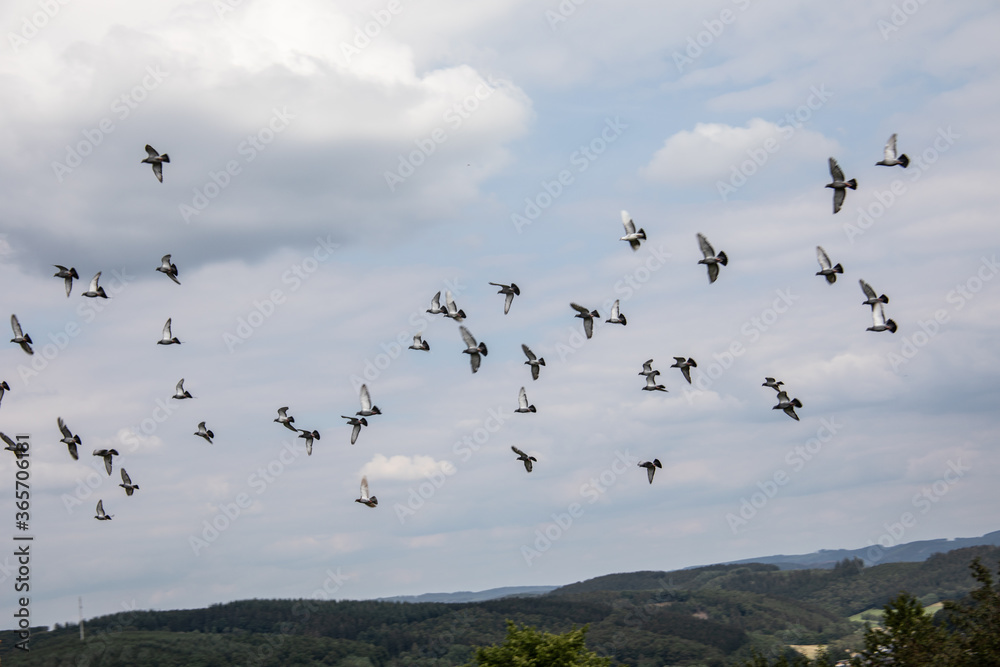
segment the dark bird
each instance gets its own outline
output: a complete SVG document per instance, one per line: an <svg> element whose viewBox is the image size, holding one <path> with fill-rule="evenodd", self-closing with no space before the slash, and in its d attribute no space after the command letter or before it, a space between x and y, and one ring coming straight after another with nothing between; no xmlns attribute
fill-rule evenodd
<svg viewBox="0 0 1000 667"><path fill-rule="evenodd" d="M693 358L689 358L679 357L674 356L675 361L676 362L669 367L676 367L680 369L685 379L691 384L691 380L690 367L697 367L697 364Z"/></svg>
<svg viewBox="0 0 1000 667"><path fill-rule="evenodd" d="M697 237L700 249L704 257L697 262L700 264L705 264L707 267L710 284L715 282L719 274L719 265L726 266L728 263L728 258L725 252L720 251L717 256L711 245L703 235L698 232Z"/></svg>
<svg viewBox="0 0 1000 667"><path fill-rule="evenodd" d="M846 189L856 190L857 186L857 180L852 178L849 182L844 180L844 174L835 159L831 157L829 160L829 168L833 181L825 186L825 187L834 189L833 206L833 213L836 214L841 208L844 202L846 194Z"/></svg>
<svg viewBox="0 0 1000 667"><path fill-rule="evenodd" d="M171 254L166 254L161 259L161 265L155 270L163 273L167 276L174 282L179 285L180 283L177 277L178 273L177 267L171 261Z"/></svg>
<svg viewBox="0 0 1000 667"><path fill-rule="evenodd" d="M169 155L165 153L161 155L148 144L145 147L148 157L142 160L141 163L146 163L151 164L153 171L159 182L163 182L162 169L162 164L171 162L170 161Z"/></svg>
<svg viewBox="0 0 1000 667"><path fill-rule="evenodd" d="M175 393L172 398L181 400L193 398L193 396L183 387L184 379L180 379L175 388Z"/></svg>
<svg viewBox="0 0 1000 667"><path fill-rule="evenodd" d="M464 326L459 326L460 332L467 347L463 352L470 355L470 361L472 372L476 373L480 366L481 360L481 356L487 356L488 352L485 343L481 342L477 344L476 340L472 335Z"/></svg>
<svg viewBox="0 0 1000 667"><path fill-rule="evenodd" d="M521 387L519 392L518 399L519 407L514 411L517 413L533 413L537 411L534 405L529 405L527 400L525 388Z"/></svg>
<svg viewBox="0 0 1000 667"><path fill-rule="evenodd" d="M883 303L879 301L872 305L872 310L873 326L866 329L868 331L879 332L887 330L894 334L897 330L897 324L891 319L886 320L884 314Z"/></svg>
<svg viewBox="0 0 1000 667"><path fill-rule="evenodd" d="M69 297L72 289L73 279L79 279L79 276L75 268L69 268L59 265L54 265L59 271L53 277L59 277L64 279L65 289L67 297Z"/></svg>
<svg viewBox="0 0 1000 667"><path fill-rule="evenodd" d="M868 305L873 306L878 302L889 304L889 299L884 293L880 296L876 296L876 293L872 287L862 279L859 283L866 297L866 301L861 305Z"/></svg>
<svg viewBox="0 0 1000 667"><path fill-rule="evenodd" d="M139 490L139 486L133 484L129 476L124 468L121 468L120 471L122 482L119 486L123 488L128 496L132 496L135 490Z"/></svg>
<svg viewBox="0 0 1000 667"><path fill-rule="evenodd" d="M88 291L82 293L82 296L90 298L108 298L103 288L99 286L99 280L102 272L98 272L91 280Z"/></svg>
<svg viewBox="0 0 1000 667"><path fill-rule="evenodd" d="M354 501L360 503L372 508L376 507L378 503L377 497L373 495L369 495L369 490L367 477L363 476L361 481L360 490L360 497Z"/></svg>
<svg viewBox="0 0 1000 667"><path fill-rule="evenodd" d="M637 464L639 465L637 466L646 468L649 483L651 484L653 480L656 468L662 468L662 464L657 458L652 461L648 461Z"/></svg>
<svg viewBox="0 0 1000 667"><path fill-rule="evenodd" d="M606 320L607 323L627 325L626 317L620 313L619 300L616 300L612 306L610 319Z"/></svg>
<svg viewBox="0 0 1000 667"><path fill-rule="evenodd" d="M96 507L96 513L95 518L99 520L111 520L113 517L113 515L106 514L103 505L103 500L99 500Z"/></svg>
<svg viewBox="0 0 1000 667"><path fill-rule="evenodd" d="M646 239L646 235L643 229L636 230L636 226L626 210L621 210L621 217L626 233L620 240L629 242L633 251L637 251L640 247L641 241Z"/></svg>
<svg viewBox="0 0 1000 667"><path fill-rule="evenodd" d="M2 439L5 444L4 450L14 452L17 459L21 459L26 453L28 449L28 444L24 443L16 442L0 431L0 439Z"/></svg>
<svg viewBox="0 0 1000 667"><path fill-rule="evenodd" d="M905 169L911 160L904 154L897 156L897 136L894 132L889 138L884 148L884 159L874 164L881 166L901 166Z"/></svg>
<svg viewBox="0 0 1000 667"><path fill-rule="evenodd" d="M66 425L62 418L58 416L57 423L62 435L61 442L67 445L69 453L74 460L78 460L78 445L82 445L81 439L78 435L74 435Z"/></svg>
<svg viewBox="0 0 1000 667"><path fill-rule="evenodd" d="M298 429L291 425L295 422L294 417L287 415L287 410L290 409L286 406L278 409L278 417L272 421L283 425L290 430L297 433Z"/></svg>
<svg viewBox="0 0 1000 667"><path fill-rule="evenodd" d="M298 437L305 440L307 455L311 456L314 440L320 440L320 433L316 430L311 431L300 429L300 433Z"/></svg>
<svg viewBox="0 0 1000 667"><path fill-rule="evenodd" d="M14 336L10 341L16 343L28 354L33 356L33 350L31 347L32 341L29 335L25 335L22 330L21 326L16 315L12 313L11 318L11 324Z"/></svg>
<svg viewBox="0 0 1000 667"><path fill-rule="evenodd" d="M504 315L508 314L510 306L515 295L520 295L520 291L517 285L513 283L507 285L490 282L489 285L497 286L501 288L498 292L498 294L505 294Z"/></svg>
<svg viewBox="0 0 1000 667"><path fill-rule="evenodd" d="M600 317L599 313L595 310L591 311L584 307L574 303L570 303L571 307L578 311L575 317L583 319L584 328L587 340L592 337L593 327L593 320Z"/></svg>
<svg viewBox="0 0 1000 667"><path fill-rule="evenodd" d="M825 277L828 283L832 284L836 282L838 273L843 274L843 266L839 263L834 266L831 265L831 261L821 245L816 247L817 259L822 269L814 275L821 275Z"/></svg>
<svg viewBox="0 0 1000 667"><path fill-rule="evenodd" d="M161 334L161 339L156 343L161 345L180 344L182 342L172 335L171 326L171 322L172 318L168 318L166 321Z"/></svg>
<svg viewBox="0 0 1000 667"><path fill-rule="evenodd" d="M198 423L198 430L193 434L200 437L206 440L209 444L213 444L214 432L206 428L206 422L205 421Z"/></svg>
<svg viewBox="0 0 1000 667"><path fill-rule="evenodd" d="M112 470L113 456L119 455L116 449L98 449L93 451L93 455L103 458L104 464L108 475L111 475Z"/></svg>
<svg viewBox="0 0 1000 667"><path fill-rule="evenodd" d="M537 358L535 354L523 343L521 347L528 360L524 363L530 366L531 373L533 380L537 380L540 372L540 366L544 366L545 362L544 358Z"/></svg>
<svg viewBox="0 0 1000 667"><path fill-rule="evenodd" d="M780 390L777 395L778 404L771 409L778 409L782 410L791 417L799 422L799 418L795 412L794 408L801 408L802 404L800 400L796 398L790 400L785 390Z"/></svg>
<svg viewBox="0 0 1000 667"><path fill-rule="evenodd" d="M423 351L429 351L429 343L423 340L422 339L422 335L418 333L413 336L413 343L408 349L418 350Z"/></svg>
<svg viewBox="0 0 1000 667"><path fill-rule="evenodd" d="M342 418L346 419L348 424L353 426L351 437L351 444L354 445L363 426L369 426L367 421L363 416L359 419L355 417L342 416Z"/></svg>
<svg viewBox="0 0 1000 667"><path fill-rule="evenodd" d="M377 406L373 406L372 404L367 386L363 384L360 389L360 399L362 410L357 412L356 415L366 417L381 414L381 412Z"/></svg>
<svg viewBox="0 0 1000 667"><path fill-rule="evenodd" d="M515 446L511 446L512 451L518 455L517 460L523 461L525 469L529 474L532 470L532 462L537 462L536 458L532 456L528 456L527 454L516 447Z"/></svg>

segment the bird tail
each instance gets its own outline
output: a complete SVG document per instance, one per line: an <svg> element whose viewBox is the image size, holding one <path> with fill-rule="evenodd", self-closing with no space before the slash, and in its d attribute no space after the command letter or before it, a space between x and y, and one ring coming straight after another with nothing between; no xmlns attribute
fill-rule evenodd
<svg viewBox="0 0 1000 667"><path fill-rule="evenodd" d="M458 318L464 319L467 317L464 311L460 309L457 313L456 316Z"/></svg>
<svg viewBox="0 0 1000 667"><path fill-rule="evenodd" d="M26 342L29 344L33 344L33 342L30 337L30 335L25 334L24 337L25 342Z"/></svg>
<svg viewBox="0 0 1000 667"><path fill-rule="evenodd" d="M645 240L647 238L644 229L640 228L637 233L638 238L644 239Z"/></svg>
<svg viewBox="0 0 1000 667"><path fill-rule="evenodd" d="M838 273L842 274L844 271L842 265L839 263L833 267L833 270L837 273Z"/></svg>
<svg viewBox="0 0 1000 667"><path fill-rule="evenodd" d="M857 183L856 179L852 178L851 180L846 182L846 184L850 189L855 190L857 189Z"/></svg>
<svg viewBox="0 0 1000 667"><path fill-rule="evenodd" d="M625 316L621 314L619 316L620 321L623 326L628 324Z"/></svg>
<svg viewBox="0 0 1000 667"><path fill-rule="evenodd" d="M591 312L590 315L595 318L599 318L600 316L598 312L598 311L595 310Z"/></svg>
<svg viewBox="0 0 1000 667"><path fill-rule="evenodd" d="M536 408L534 405L530 405L528 409L529 409L530 412L534 413L536 412Z"/></svg>
<svg viewBox="0 0 1000 667"><path fill-rule="evenodd" d="M885 304L889 304L889 298L885 295L884 294L879 297L877 299Z"/></svg>
<svg viewBox="0 0 1000 667"><path fill-rule="evenodd" d="M546 364L544 358L539 358L538 362L540 366L545 366Z"/></svg>
<svg viewBox="0 0 1000 667"><path fill-rule="evenodd" d="M891 319L890 319L886 321L886 326L891 333L895 333L897 330L897 326L895 322Z"/></svg>
<svg viewBox="0 0 1000 667"><path fill-rule="evenodd" d="M481 353L484 357L488 355L487 347L485 343L480 343L479 345L479 349Z"/></svg>
<svg viewBox="0 0 1000 667"><path fill-rule="evenodd" d="M725 267L728 263L728 258L725 252L720 252L718 255L719 262Z"/></svg>
<svg viewBox="0 0 1000 667"><path fill-rule="evenodd" d="M164 162L169 163L170 161L169 155L168 154L164 154L160 157L162 157L162 162Z"/></svg>
<svg viewBox="0 0 1000 667"><path fill-rule="evenodd" d="M798 408L802 408L803 407L801 401L796 398L792 400L792 405L793 405Z"/></svg>
<svg viewBox="0 0 1000 667"><path fill-rule="evenodd" d="M907 167L910 161L907 155L905 154L901 154L898 159L901 165L905 168Z"/></svg>

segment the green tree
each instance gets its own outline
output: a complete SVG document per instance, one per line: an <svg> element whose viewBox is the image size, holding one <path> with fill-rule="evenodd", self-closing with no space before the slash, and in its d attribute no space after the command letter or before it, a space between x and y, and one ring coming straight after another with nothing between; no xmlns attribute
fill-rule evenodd
<svg viewBox="0 0 1000 667"><path fill-rule="evenodd" d="M883 627L872 627L865 634L865 649L852 660L852 664L861 667L873 667L883 665L892 665L896 667L920 667L942 664L937 658L941 652L946 636L942 629L934 625L932 618L925 614L920 600L904 591L884 607Z"/></svg>
<svg viewBox="0 0 1000 667"><path fill-rule="evenodd" d="M949 601L944 603L946 621L953 630L949 638L953 654L957 657L956 663L971 667L986 667L1000 665L1000 587L996 586L988 569L983 565L978 557L970 565L973 575L980 587L971 591L966 601L955 602Z"/></svg>
<svg viewBox="0 0 1000 667"><path fill-rule="evenodd" d="M611 658L604 658L586 649L585 642L587 626L559 635L539 631L527 625L519 627L512 621L508 620L506 638L502 644L477 648L473 660L466 667L611 667Z"/></svg>

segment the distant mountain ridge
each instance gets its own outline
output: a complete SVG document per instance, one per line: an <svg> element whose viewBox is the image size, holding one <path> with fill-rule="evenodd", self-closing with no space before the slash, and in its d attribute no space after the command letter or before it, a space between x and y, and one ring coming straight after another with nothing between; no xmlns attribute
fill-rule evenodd
<svg viewBox="0 0 1000 667"><path fill-rule="evenodd" d="M429 593L413 596L398 596L382 598L378 598L377 601L392 602L420 603L431 602L456 603L479 602L509 597L520 597L542 595L556 589L558 586L514 586L495 588L477 592L464 591L451 593Z"/></svg>

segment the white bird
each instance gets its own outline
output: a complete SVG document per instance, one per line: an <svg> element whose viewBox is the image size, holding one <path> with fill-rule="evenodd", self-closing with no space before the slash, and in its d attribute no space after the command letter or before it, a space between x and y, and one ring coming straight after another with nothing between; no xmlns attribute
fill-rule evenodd
<svg viewBox="0 0 1000 667"><path fill-rule="evenodd" d="M429 343L422 340L422 335L418 333L413 336L413 343L408 349L427 351L429 351Z"/></svg>
<svg viewBox="0 0 1000 667"><path fill-rule="evenodd" d="M621 210L621 216L626 234L620 240L629 242L633 252L639 249L641 241L646 239L646 234L642 228L637 231L634 223L626 210Z"/></svg>
<svg viewBox="0 0 1000 667"><path fill-rule="evenodd" d="M816 246L817 259L822 269L814 275L823 275L830 285L836 282L838 273L843 274L843 266L839 263L833 266L827 254L821 246Z"/></svg>
<svg viewBox="0 0 1000 667"><path fill-rule="evenodd" d="M728 262L728 258L725 252L720 251L717 256L711 245L703 235L698 233L697 238L701 252L703 253L703 259L698 261L699 264L705 264L707 267L710 284L715 282L719 274L719 265L727 266Z"/></svg>
<svg viewBox="0 0 1000 667"><path fill-rule="evenodd" d="M212 440L214 437L214 432L206 428L206 423L207 422L203 421L198 424L198 430L193 434L195 435L204 438L209 444L213 444Z"/></svg>
<svg viewBox="0 0 1000 667"><path fill-rule="evenodd" d="M33 350L31 347L32 341L29 335L24 334L16 314L11 314L11 324L14 337L10 341L16 343L28 354L33 356Z"/></svg>
<svg viewBox="0 0 1000 667"><path fill-rule="evenodd" d="M880 332L888 330L892 333L897 332L897 324L891 319L886 320L884 314L883 303L880 301L872 305L872 310L873 326L866 329L868 331Z"/></svg>
<svg viewBox="0 0 1000 667"><path fill-rule="evenodd" d="M619 300L616 300L612 306L610 319L606 320L607 323L627 325L627 321L624 315L620 314Z"/></svg>
<svg viewBox="0 0 1000 667"><path fill-rule="evenodd" d="M857 186L857 180L852 178L849 182L844 180L844 173L834 158L829 157L829 168L833 181L825 186L825 187L834 189L833 208L833 213L836 214L841 208L844 202L846 194L846 189L856 190Z"/></svg>
<svg viewBox="0 0 1000 667"><path fill-rule="evenodd" d="M651 374L646 376L646 386L641 389L647 391L661 391L666 392L668 391L663 384L656 384L654 375Z"/></svg>
<svg viewBox="0 0 1000 667"><path fill-rule="evenodd" d="M638 374L642 375L655 378L655 376L661 374L660 371L652 369L652 364L654 360L652 358L643 363L643 370Z"/></svg>
<svg viewBox="0 0 1000 667"><path fill-rule="evenodd" d="M369 490L367 477L363 476L361 481L360 490L360 497L354 501L360 503L361 503L369 507L376 507L378 503L377 497L369 494Z"/></svg>
<svg viewBox="0 0 1000 667"><path fill-rule="evenodd" d="M69 453L74 460L78 460L78 451L77 446L82 444L80 437L78 435L74 435L66 425L62 418L58 416L57 423L62 435L60 442L64 443L67 445Z"/></svg>
<svg viewBox="0 0 1000 667"><path fill-rule="evenodd" d="M864 301L862 305L868 305L873 306L878 302L889 304L889 298L884 294L876 297L876 293L872 287L862 279L860 279L859 283L866 297L866 301Z"/></svg>
<svg viewBox="0 0 1000 667"><path fill-rule="evenodd" d="M6 451L10 451L14 453L17 459L21 459L27 452L29 447L27 443L16 442L4 433L0 432L0 438L6 443L4 448Z"/></svg>
<svg viewBox="0 0 1000 667"><path fill-rule="evenodd" d="M537 411L534 405L529 405L527 400L525 388L521 387L519 392L518 399L519 407L514 411L518 413L533 413Z"/></svg>
<svg viewBox="0 0 1000 667"><path fill-rule="evenodd" d="M295 422L294 417L287 415L287 410L290 409L286 406L278 409L278 417L272 421L283 425L294 432L298 432L298 429L291 425Z"/></svg>
<svg viewBox="0 0 1000 667"><path fill-rule="evenodd" d="M649 483L651 484L653 480L656 468L662 468L662 464L657 458L652 461L648 461L644 462L638 464L638 467L643 467L647 469L647 474Z"/></svg>
<svg viewBox="0 0 1000 667"><path fill-rule="evenodd" d="M99 500L96 507L96 512L95 518L99 520L111 520L113 517L113 515L106 514L103 505L103 500Z"/></svg>
<svg viewBox="0 0 1000 667"><path fill-rule="evenodd" d="M498 292L498 294L505 294L504 315L508 314L510 306L515 295L520 295L520 291L517 285L513 283L506 285L497 283L489 282L490 285L497 286L501 288Z"/></svg>
<svg viewBox="0 0 1000 667"><path fill-rule="evenodd" d="M171 322L172 318L168 318L162 330L161 339L156 343L161 345L180 344L182 342L172 335L171 328Z"/></svg>
<svg viewBox="0 0 1000 667"><path fill-rule="evenodd" d="M184 389L183 385L185 380L182 378L177 384L175 388L175 393L172 398L181 400L190 398L194 398L188 391Z"/></svg>
<svg viewBox="0 0 1000 667"><path fill-rule="evenodd" d="M535 354L523 343L521 347L528 360L524 363L530 366L531 373L533 380L537 380L539 376L540 366L546 366L544 358L537 358Z"/></svg>
<svg viewBox="0 0 1000 667"><path fill-rule="evenodd" d="M92 279L88 291L82 293L82 296L92 298L108 298L103 288L98 283L102 272L98 272Z"/></svg>
<svg viewBox="0 0 1000 667"><path fill-rule="evenodd" d="M432 299L431 304L431 308L427 309L426 312L432 314L444 314L447 312L445 308L441 308L440 301L441 292L439 290Z"/></svg>
<svg viewBox="0 0 1000 667"><path fill-rule="evenodd" d="M525 468L528 473L532 472L532 462L537 462L536 458L532 456L528 456L526 453L514 446L511 446L512 451L519 455L518 456L517 460L523 461Z"/></svg>
<svg viewBox="0 0 1000 667"><path fill-rule="evenodd" d="M314 440L320 440L320 435L317 430L309 431L301 429L298 437L305 439L307 454L311 456Z"/></svg>
<svg viewBox="0 0 1000 667"><path fill-rule="evenodd" d="M894 132L889 138L884 148L884 159L874 164L881 166L894 166L898 165L906 168L910 161L907 155L903 154L897 157L897 136Z"/></svg>
<svg viewBox="0 0 1000 667"><path fill-rule="evenodd" d="M69 268L59 265L54 265L59 271L53 277L60 277L64 279L65 289L67 297L69 297L72 289L73 279L78 279L79 276L75 268Z"/></svg>
<svg viewBox="0 0 1000 667"><path fill-rule="evenodd" d="M93 456L98 456L102 458L108 475L110 475L112 471L113 461L113 456L119 455L116 449L98 449L93 452Z"/></svg>
<svg viewBox="0 0 1000 667"><path fill-rule="evenodd" d="M690 367L697 367L697 364L693 358L689 358L679 357L674 356L675 362L669 367L676 367L680 369L685 379L691 384L691 380Z"/></svg>
<svg viewBox="0 0 1000 667"><path fill-rule="evenodd" d="M800 400L796 398L790 400L785 390L780 390L777 395L778 404L771 409L780 409L798 422L799 418L795 412L796 407L801 408L802 404Z"/></svg>
<svg viewBox="0 0 1000 667"><path fill-rule="evenodd" d="M168 276L172 281L179 285L180 283L177 277L178 273L177 267L171 261L171 254L166 254L161 259L161 266L157 267L156 271L161 272Z"/></svg>
<svg viewBox="0 0 1000 667"><path fill-rule="evenodd" d="M464 310L458 309L450 291L446 291L446 307L447 311L444 315L445 317L453 319L458 322L463 321L466 317Z"/></svg>
<svg viewBox="0 0 1000 667"><path fill-rule="evenodd" d="M459 326L460 332L467 347L463 352L470 355L470 361L472 372L476 373L480 366L481 360L481 356L487 356L488 353L486 344L483 342L477 343L475 339L465 326Z"/></svg>
<svg viewBox="0 0 1000 667"><path fill-rule="evenodd" d="M368 426L367 420L363 417L360 418L344 416L342 414L342 418L346 419L348 424L353 426L350 444L354 445L360 433L362 426Z"/></svg>
<svg viewBox="0 0 1000 667"><path fill-rule="evenodd" d="M785 384L781 381L777 381L772 377L765 377L765 382L761 385L775 389L777 391L781 391L780 385Z"/></svg>
<svg viewBox="0 0 1000 667"><path fill-rule="evenodd" d="M591 311L584 307L572 302L571 301L570 306L579 312L574 316L583 319L584 328L587 340L592 337L593 327L593 319L601 317L596 310Z"/></svg>
<svg viewBox="0 0 1000 667"><path fill-rule="evenodd" d="M159 182L163 182L162 169L162 163L169 163L170 161L169 155L165 153L161 155L148 144L145 147L148 157L142 160L141 163L147 163L152 165L153 171Z"/></svg>
<svg viewBox="0 0 1000 667"><path fill-rule="evenodd" d="M125 489L127 496L132 496L134 491L135 490L139 490L139 486L133 484L129 476L124 468L120 468L120 472L123 484L118 485Z"/></svg>
<svg viewBox="0 0 1000 667"><path fill-rule="evenodd" d="M357 412L356 415L366 417L381 414L381 412L377 406L373 406L371 401L369 392L367 387L364 383L360 389L360 399L362 410Z"/></svg>

